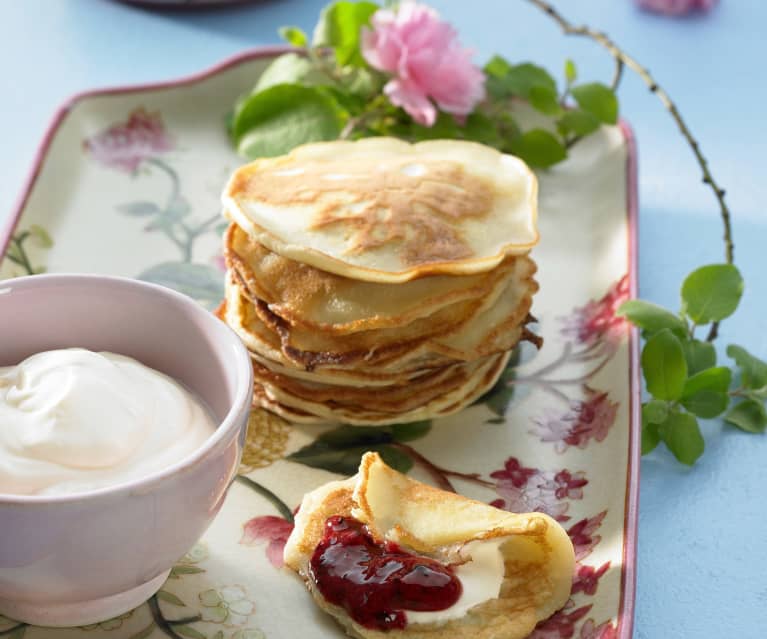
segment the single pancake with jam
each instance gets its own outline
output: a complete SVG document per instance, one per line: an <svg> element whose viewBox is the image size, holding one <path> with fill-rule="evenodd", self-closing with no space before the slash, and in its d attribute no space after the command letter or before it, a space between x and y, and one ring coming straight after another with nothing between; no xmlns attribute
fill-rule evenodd
<svg viewBox="0 0 767 639"><path fill-rule="evenodd" d="M376 452L364 454L358 474L347 480L329 483L305 495L284 553L285 563L302 577L318 605L334 617L351 636L364 638L467 639L522 639L530 634L537 624L563 606L569 597L574 566L573 547L563 527L543 513L515 514L416 481L388 467Z"/></svg>

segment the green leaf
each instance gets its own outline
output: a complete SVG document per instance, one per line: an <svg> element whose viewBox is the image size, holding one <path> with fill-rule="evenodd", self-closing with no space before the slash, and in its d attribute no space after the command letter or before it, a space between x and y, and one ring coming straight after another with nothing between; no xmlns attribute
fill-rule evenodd
<svg viewBox="0 0 767 639"><path fill-rule="evenodd" d="M115 206L120 213L136 217L156 215L162 212L160 208L156 203L148 201L136 201Z"/></svg>
<svg viewBox="0 0 767 639"><path fill-rule="evenodd" d="M682 341L682 344L688 367L688 374L692 375L716 365L717 358L715 348L711 343L695 339Z"/></svg>
<svg viewBox="0 0 767 639"><path fill-rule="evenodd" d="M224 293L223 274L212 266L182 262L165 262L152 267L140 274L138 279L168 287L191 297L209 308L215 307L223 298Z"/></svg>
<svg viewBox="0 0 767 639"><path fill-rule="evenodd" d="M669 412L669 406L667 402L659 400L651 400L642 405L641 455L647 454L656 448L660 440L659 425L667 419Z"/></svg>
<svg viewBox="0 0 767 639"><path fill-rule="evenodd" d="M206 636L194 628L188 625L174 625L173 628L175 632L183 636L187 637L191 639L206 639Z"/></svg>
<svg viewBox="0 0 767 639"><path fill-rule="evenodd" d="M54 243L49 233L41 226L33 223L29 228L30 235L36 239L38 244L41 248L48 249L52 247Z"/></svg>
<svg viewBox="0 0 767 639"><path fill-rule="evenodd" d="M767 425L767 410L762 402L751 400L746 400L736 405L729 411L725 417L725 421L737 427L742 430L753 433L760 433L764 432Z"/></svg>
<svg viewBox="0 0 767 639"><path fill-rule="evenodd" d="M406 442L415 440L425 436L431 430L432 424L431 419L403 424L397 424L390 426L393 439L399 442Z"/></svg>
<svg viewBox="0 0 767 639"><path fill-rule="evenodd" d="M733 359L741 369L741 382L744 387L750 389L757 389L767 386L767 363L752 355L742 347L734 344L728 346L726 351L728 356Z"/></svg>
<svg viewBox="0 0 767 639"><path fill-rule="evenodd" d="M513 153L532 166L536 167L545 168L564 160L567 156L567 151L561 142L551 133L542 129L532 129L511 141L510 148Z"/></svg>
<svg viewBox="0 0 767 639"><path fill-rule="evenodd" d="M323 434L310 444L289 455L287 459L310 467L319 468L345 475L351 475L357 472L362 455L367 451L378 452L386 463L401 472L406 472L413 466L413 461L406 453L391 445L395 440L393 427L359 427L344 425ZM414 434L424 426L416 426ZM406 431L401 430L399 434L407 436Z"/></svg>
<svg viewBox="0 0 767 639"><path fill-rule="evenodd" d="M402 472L407 472L412 466L412 460L405 454L389 445L383 444L355 446L347 446L334 448L318 445L315 442L289 455L287 459L310 467L323 469L327 471L349 476L357 472L361 458L366 452L378 452L387 464Z"/></svg>
<svg viewBox="0 0 767 639"><path fill-rule="evenodd" d="M618 110L618 101L613 91L605 85L600 83L588 83L572 87L571 92L578 105L584 110L590 113L596 117L602 122L608 124L614 124L617 122Z"/></svg>
<svg viewBox="0 0 767 639"><path fill-rule="evenodd" d="M545 68L530 63L524 63L514 66L502 77L502 85L508 95L515 95L526 99L530 98L531 90L535 87L540 87L546 89L556 94L557 90L556 82Z"/></svg>
<svg viewBox="0 0 767 639"><path fill-rule="evenodd" d="M439 112L437 119L432 127L427 127L413 122L410 129L410 136L416 141L438 139L450 139L460 137L461 130L453 117L443 112Z"/></svg>
<svg viewBox="0 0 767 639"><path fill-rule="evenodd" d="M565 78L568 84L572 84L576 80L577 76L577 69L575 64L573 60L567 59L565 62L564 70Z"/></svg>
<svg viewBox="0 0 767 639"><path fill-rule="evenodd" d="M767 385L760 388L752 389L743 391L744 395L756 401L763 402L767 400Z"/></svg>
<svg viewBox="0 0 767 639"><path fill-rule="evenodd" d="M360 445L373 445L383 443L389 443L393 441L392 430L388 427L372 427L343 425L324 433L317 438L314 443L324 445L329 448L338 449Z"/></svg>
<svg viewBox="0 0 767 639"><path fill-rule="evenodd" d="M558 116L564 111L558 101L558 95L556 91L544 86L534 86L530 89L529 96L530 104L538 111L550 116Z"/></svg>
<svg viewBox="0 0 767 639"><path fill-rule="evenodd" d="M467 117L465 125L461 132L464 139L477 142L497 148L501 146L503 141L497 125L492 119L482 113L476 111Z"/></svg>
<svg viewBox="0 0 767 639"><path fill-rule="evenodd" d="M306 57L293 53L286 53L274 59L271 63L262 73L251 95L256 94L274 86L282 84L301 84L313 71L313 67L310 61ZM238 114L247 102L247 98L242 104L237 111Z"/></svg>
<svg viewBox="0 0 767 639"><path fill-rule="evenodd" d="M686 381L682 395L683 398L691 397L701 391L708 391L727 394L732 380L732 373L730 369L726 367L714 367L709 368L689 377Z"/></svg>
<svg viewBox="0 0 767 639"><path fill-rule="evenodd" d="M280 37L293 46L298 47L305 47L308 42L308 38L305 32L298 27L294 26L284 26L278 29Z"/></svg>
<svg viewBox="0 0 767 639"><path fill-rule="evenodd" d="M713 418L723 413L729 404L729 396L727 393L705 390L695 393L688 397L683 398L681 402L684 407L690 412L701 418Z"/></svg>
<svg viewBox="0 0 767 639"><path fill-rule="evenodd" d="M370 18L380 7L373 2L361 2L339 1L330 5L323 10L313 36L313 47L334 47L337 62L341 66L351 65L356 66L364 66L365 62L360 52L360 34L362 27L368 25Z"/></svg>
<svg viewBox="0 0 767 639"><path fill-rule="evenodd" d="M365 99L359 95L350 92L344 89L340 89L336 87L325 86L322 91L332 97L340 108L351 114L358 114L362 113L366 105Z"/></svg>
<svg viewBox="0 0 767 639"><path fill-rule="evenodd" d="M486 64L483 70L488 77L501 78L507 75L512 70L512 65L502 57L495 54Z"/></svg>
<svg viewBox="0 0 767 639"><path fill-rule="evenodd" d="M374 450L379 453L385 463L396 470L402 473L406 473L412 468L414 463L411 457L399 449L392 446L381 446ZM355 473L358 471L355 468Z"/></svg>
<svg viewBox="0 0 767 639"><path fill-rule="evenodd" d="M643 423L641 434L641 454L645 455L653 451L657 446L660 441L659 424L651 423Z"/></svg>
<svg viewBox="0 0 767 639"><path fill-rule="evenodd" d="M681 292L685 313L697 324L706 324L713 321L720 321L729 316L736 310L743 292L744 285L742 277L736 267L730 264L713 264L698 268L686 277Z"/></svg>
<svg viewBox="0 0 767 639"><path fill-rule="evenodd" d="M284 154L295 147L308 142L336 139L342 130L344 116L337 103L324 91L317 87L306 87L289 84L282 84L273 86L246 99L236 116L233 125L233 136L239 153L249 158L270 157Z"/></svg>
<svg viewBox="0 0 767 639"><path fill-rule="evenodd" d="M572 109L566 111L557 122L558 128L564 135L570 133L579 136L586 136L597 130L601 125L599 119L592 114L586 111L578 109Z"/></svg>
<svg viewBox="0 0 767 639"><path fill-rule="evenodd" d="M729 404L729 397L728 393L732 377L730 369L726 367L713 367L702 371L688 378L685 384L682 396L682 403L687 410L702 418L713 418L724 412Z"/></svg>
<svg viewBox="0 0 767 639"><path fill-rule="evenodd" d="M649 339L644 346L641 357L641 364L647 388L651 395L657 399L676 400L681 396L687 376L687 367L686 362L681 344L677 337L668 329L662 329Z"/></svg>
<svg viewBox="0 0 767 639"><path fill-rule="evenodd" d="M642 300L627 300L617 310L616 315L625 317L636 326L646 331L651 335L662 329L669 329L678 337L684 339L687 335L687 325L681 318L667 310L655 304Z"/></svg>
<svg viewBox="0 0 767 639"><path fill-rule="evenodd" d="M345 73L343 81L350 97L360 100L359 107L360 112L365 105L366 101L381 91L383 83L378 75L365 68L357 67Z"/></svg>
<svg viewBox="0 0 767 639"><path fill-rule="evenodd" d="M704 453L705 444L696 417L688 413L676 411L670 413L667 419L659 427L660 438L682 464L691 465Z"/></svg>
<svg viewBox="0 0 767 639"><path fill-rule="evenodd" d="M659 424L666 420L669 410L669 406L666 401L658 400L650 400L642 405L642 416L643 422L657 424Z"/></svg>
<svg viewBox="0 0 767 639"><path fill-rule="evenodd" d="M159 590L156 594L158 599L176 606L185 607L186 605L179 597L174 594L164 590Z"/></svg>

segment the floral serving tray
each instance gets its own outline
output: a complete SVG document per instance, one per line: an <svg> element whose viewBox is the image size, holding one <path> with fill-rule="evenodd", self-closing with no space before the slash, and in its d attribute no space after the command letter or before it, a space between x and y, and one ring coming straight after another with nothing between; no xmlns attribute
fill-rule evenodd
<svg viewBox="0 0 767 639"><path fill-rule="evenodd" d="M343 632L315 608L299 579L281 567L281 549L291 529L292 512L305 492L330 479L353 473L362 450L382 450L402 469L421 479L513 511L544 511L562 522L575 544L578 563L569 604L535 630L534 639L629 639L632 630L638 485L639 381L636 337L613 312L636 288L636 154L628 127L608 127L574 147L569 160L540 175L540 244L534 252L541 288L533 305L545 343L541 351L521 350L495 390L457 416L394 428L296 427L266 413L254 413L240 472L219 515L198 545L179 561L161 591L146 604L115 619L84 628L54 630L26 626L0 618L0 635L15 639L116 638L275 639L341 637ZM229 173L241 162L228 143L224 124L230 104L253 84L278 49L249 52L192 78L155 85L97 91L77 96L59 111L46 135L17 210L0 239L0 275L4 278L45 271L92 272L136 277L177 288L213 309L224 295L219 193Z"/></svg>

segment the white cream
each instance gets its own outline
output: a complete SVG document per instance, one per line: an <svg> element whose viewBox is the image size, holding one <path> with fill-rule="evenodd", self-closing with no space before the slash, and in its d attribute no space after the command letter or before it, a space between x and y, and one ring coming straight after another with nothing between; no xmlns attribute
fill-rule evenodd
<svg viewBox="0 0 767 639"><path fill-rule="evenodd" d="M463 617L469 609L488 600L498 598L505 573L504 561L500 548L501 540L474 541L466 544L460 554L471 558L471 560L456 567L454 571L462 586L462 593L457 602L448 608L438 611L405 611L408 624L444 622Z"/></svg>
<svg viewBox="0 0 767 639"><path fill-rule="evenodd" d="M138 479L171 466L196 450L213 432L215 425L209 413L195 397L171 378L130 358L106 352L100 353L74 348L44 352L31 356L16 366L0 368L0 494L41 495L71 494L119 484Z"/></svg>

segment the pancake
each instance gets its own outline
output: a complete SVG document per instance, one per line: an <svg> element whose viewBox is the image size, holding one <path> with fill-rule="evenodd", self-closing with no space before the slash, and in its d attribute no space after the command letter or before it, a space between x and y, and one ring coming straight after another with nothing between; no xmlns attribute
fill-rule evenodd
<svg viewBox="0 0 767 639"><path fill-rule="evenodd" d="M402 326L421 318L432 316L437 311L453 303L487 297L514 268L516 258L508 257L496 268L485 273L459 276L441 275L427 276L396 285L358 281L332 274L278 255L257 242L235 224L231 224L224 238L224 251L227 267L237 272L241 283L251 295L265 302L270 311L292 325L338 335L361 331Z"/></svg>
<svg viewBox="0 0 767 639"><path fill-rule="evenodd" d="M292 412L300 417L294 421L302 423L334 423L339 422L354 425L383 425L416 421L451 415L468 406L493 386L502 373L509 359L509 353L503 353L486 359L473 369L470 376L466 377L452 388L442 388L434 398L428 401L423 401L415 409L398 412L375 410L362 405L331 400L320 402L312 401L298 396L278 385L257 377L255 381L254 404L289 419Z"/></svg>
<svg viewBox="0 0 767 639"><path fill-rule="evenodd" d="M320 402L331 406L338 405L344 406L351 405L383 412L400 413L416 408L436 398L444 396L453 389L465 384L482 366L487 364L487 359L480 359L470 363L459 363L427 371L403 384L395 384L384 387L361 387L339 386L327 383L311 382L297 379L285 374L278 374L253 361L254 377L260 383L278 387L284 391L300 398L313 402Z"/></svg>
<svg viewBox="0 0 767 639"><path fill-rule="evenodd" d="M471 274L488 272L497 267L510 254L525 254L537 243L537 179L527 166L517 158L476 143L451 140L436 140L410 144L391 138L371 138L355 141L337 141L300 146L286 156L260 159L236 170L221 196L225 211L252 239L281 256L350 279L395 284L434 274Z"/></svg>
<svg viewBox="0 0 767 639"><path fill-rule="evenodd" d="M536 624L550 616L565 604L569 597L575 565L573 547L563 527L543 513L515 514L420 483L388 467L376 452L363 455L358 474L348 480L331 482L305 495L295 518L295 526L285 546L284 557L286 565L301 576L318 606L337 620L351 636L367 639L521 639L532 632ZM369 533L378 543L392 541L409 553L452 566L459 579L473 569L483 596L466 604L451 615L447 611L438 617L404 611L406 624L403 629L393 628L383 631L363 626L352 618L345 607L328 601L322 593L311 567L311 559L325 532L325 522L332 516L350 517L366 526Z"/></svg>
<svg viewBox="0 0 767 639"><path fill-rule="evenodd" d="M402 327L364 331L342 336L337 336L293 326L272 312L262 300L249 298L235 272L227 281L228 323L242 337L249 349L284 365L313 370L323 368L354 368L359 371L368 368L387 373L413 369L413 361L423 366L425 360L436 355L449 359L467 361L512 348L523 337L522 327L527 319L537 285L532 276L536 265L527 258L517 258L509 279L503 280L504 289L494 291L482 300L460 302L445 307L430 317L416 320Z"/></svg>

